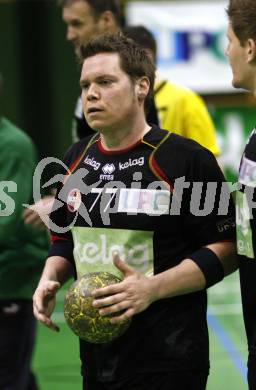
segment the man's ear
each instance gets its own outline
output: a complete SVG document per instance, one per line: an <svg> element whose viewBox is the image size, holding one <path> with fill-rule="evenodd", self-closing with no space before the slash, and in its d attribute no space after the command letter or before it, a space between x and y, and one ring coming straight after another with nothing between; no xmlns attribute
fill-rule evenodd
<svg viewBox="0 0 256 390"><path fill-rule="evenodd" d="M149 81L148 77L144 76L145 77L141 77L138 81L137 79L136 86L136 94L138 98L139 101L144 101L149 92L150 85L150 81Z"/></svg>
<svg viewBox="0 0 256 390"><path fill-rule="evenodd" d="M249 63L256 60L256 41L254 39L250 38L247 42L247 62Z"/></svg>
<svg viewBox="0 0 256 390"><path fill-rule="evenodd" d="M114 16L112 12L108 10L106 11L104 11L100 16L98 20L98 25L101 32L114 32L116 29L116 21Z"/></svg>

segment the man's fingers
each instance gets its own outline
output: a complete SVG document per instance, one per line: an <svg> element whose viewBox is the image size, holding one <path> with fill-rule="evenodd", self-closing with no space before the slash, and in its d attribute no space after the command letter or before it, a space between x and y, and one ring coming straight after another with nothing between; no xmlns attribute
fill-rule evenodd
<svg viewBox="0 0 256 390"><path fill-rule="evenodd" d="M102 299L98 299L93 301L93 306L96 307L103 307L115 304L121 302L125 299L125 295L121 293L120 293Z"/></svg>
<svg viewBox="0 0 256 390"><path fill-rule="evenodd" d="M125 277L132 275L137 272L125 262L119 258L119 255L115 253L113 257L113 262L116 267L123 273Z"/></svg>
<svg viewBox="0 0 256 390"><path fill-rule="evenodd" d="M34 221L37 215L34 210L27 209L23 212L23 216L24 222L28 224Z"/></svg>
<svg viewBox="0 0 256 390"><path fill-rule="evenodd" d="M99 297L111 295L121 293L122 289L122 282L115 284L107 286L107 287L100 288L92 291L91 295L95 298L99 298Z"/></svg>
<svg viewBox="0 0 256 390"><path fill-rule="evenodd" d="M33 215L30 215L27 220L27 224L31 224L36 227L37 227L44 224L43 220L42 219L37 213L33 213Z"/></svg>
<svg viewBox="0 0 256 390"><path fill-rule="evenodd" d="M40 200L33 205L28 206L24 211L23 214L24 223L26 224L30 224L36 227L45 227L47 221L50 213L52 209L54 198L53 196L48 196Z"/></svg>
<svg viewBox="0 0 256 390"><path fill-rule="evenodd" d="M44 310L44 308L41 300L36 301L35 299L33 303L34 310L34 314L36 317L37 319L37 315L43 313L44 313L45 308Z"/></svg>
<svg viewBox="0 0 256 390"><path fill-rule="evenodd" d="M60 328L55 324L54 324L50 318L54 308L55 304L55 296L56 292L60 287L60 283L53 281L49 281L42 287L37 289L35 293L33 298L33 302L34 314L36 318L46 326L52 330L58 332Z"/></svg>
<svg viewBox="0 0 256 390"><path fill-rule="evenodd" d="M33 210L29 208L25 208L25 210L23 212L23 217L24 219L28 217L29 216L34 213L34 210Z"/></svg>
<svg viewBox="0 0 256 390"><path fill-rule="evenodd" d="M127 310L123 313L121 315L110 318L110 322L113 324L123 322L129 319L130 317L131 319L134 315L135 314L134 309L131 308Z"/></svg>
<svg viewBox="0 0 256 390"><path fill-rule="evenodd" d="M57 291L60 287L60 283L55 281L48 281L44 286L43 288L38 288L35 292L34 296L33 297L33 302L35 310L39 313L45 313L48 307L48 304L50 300L54 299L54 297Z"/></svg>
<svg viewBox="0 0 256 390"><path fill-rule="evenodd" d="M24 214L26 213L24 212L23 216L23 220L25 225L30 225L38 229L44 229L46 228L46 224L45 223L38 214L38 213L35 212L30 210L32 212Z"/></svg>
<svg viewBox="0 0 256 390"><path fill-rule="evenodd" d="M60 283L55 281L49 281L46 287L45 295L47 295L47 293L53 294L57 292L57 291L60 287Z"/></svg>
<svg viewBox="0 0 256 390"><path fill-rule="evenodd" d="M43 307L43 304L44 300L48 298L50 299L55 295L57 291L60 287L60 282L50 281L44 286L43 290L42 288L38 288L34 296L34 302L38 305L41 303Z"/></svg>
<svg viewBox="0 0 256 390"><path fill-rule="evenodd" d="M49 318L44 314L40 313L36 313L36 315L35 315L37 319L38 320L42 323L47 327L52 330L56 332L59 332L60 329L59 328L56 324L54 324L50 318Z"/></svg>
<svg viewBox="0 0 256 390"><path fill-rule="evenodd" d="M114 314L120 312L124 311L122 310L128 310L126 309L130 308L130 302L126 301L125 301L114 304L108 307L105 307L99 310L99 314L102 316L105 316L110 314Z"/></svg>

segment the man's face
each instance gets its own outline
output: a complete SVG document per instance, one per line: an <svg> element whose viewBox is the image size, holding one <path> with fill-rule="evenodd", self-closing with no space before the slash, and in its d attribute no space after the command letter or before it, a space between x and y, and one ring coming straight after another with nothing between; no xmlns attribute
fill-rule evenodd
<svg viewBox="0 0 256 390"><path fill-rule="evenodd" d="M117 129L129 127L130 120L139 111L139 104L136 92L136 83L133 83L127 74L121 69L119 55L116 53L100 53L85 60L83 64L80 82L82 89L82 98L84 114L89 125L94 129L103 132L113 132Z"/></svg>
<svg viewBox="0 0 256 390"><path fill-rule="evenodd" d="M247 45L241 46L241 44L234 32L231 24L229 23L227 34L228 40L228 45L226 51L226 55L228 56L230 65L232 70L233 78L232 83L235 88L242 88L250 90L251 86L251 76L250 69L248 63L248 50Z"/></svg>
<svg viewBox="0 0 256 390"><path fill-rule="evenodd" d="M82 0L78 0L64 7L62 15L63 19L67 26L67 40L73 42L76 54L78 54L79 47L88 43L88 41L96 35L101 33L101 26L100 22L96 19L90 6L87 2Z"/></svg>

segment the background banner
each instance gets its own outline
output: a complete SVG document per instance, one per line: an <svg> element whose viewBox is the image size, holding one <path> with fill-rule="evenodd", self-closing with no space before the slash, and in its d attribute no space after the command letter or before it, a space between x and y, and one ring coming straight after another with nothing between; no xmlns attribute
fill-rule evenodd
<svg viewBox="0 0 256 390"><path fill-rule="evenodd" d="M231 86L231 74L225 54L225 50L227 43L226 33L227 25L227 19L225 11L228 1L220 0L208 2L202 1L144 1L128 2L126 10L127 24L136 25L143 25L151 30L156 37L158 49L158 67L160 72L163 77L184 85L200 93L210 93L229 92L234 91Z"/></svg>

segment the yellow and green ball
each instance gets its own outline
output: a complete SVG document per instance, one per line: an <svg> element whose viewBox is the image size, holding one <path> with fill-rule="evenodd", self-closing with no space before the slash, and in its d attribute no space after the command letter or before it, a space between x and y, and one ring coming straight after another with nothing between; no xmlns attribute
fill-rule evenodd
<svg viewBox="0 0 256 390"><path fill-rule="evenodd" d="M83 276L71 285L66 295L64 303L64 315L68 325L75 334L81 339L91 343L108 343L122 335L128 328L130 324L130 319L119 323L112 324L110 321L111 315L107 316L101 316L99 313L99 309L92 306L92 303L94 299L91 295L92 291L99 288L105 287L111 284L119 283L121 280L116 276L107 272L97 272L93 273L90 273ZM113 316L119 315L116 312Z"/></svg>

